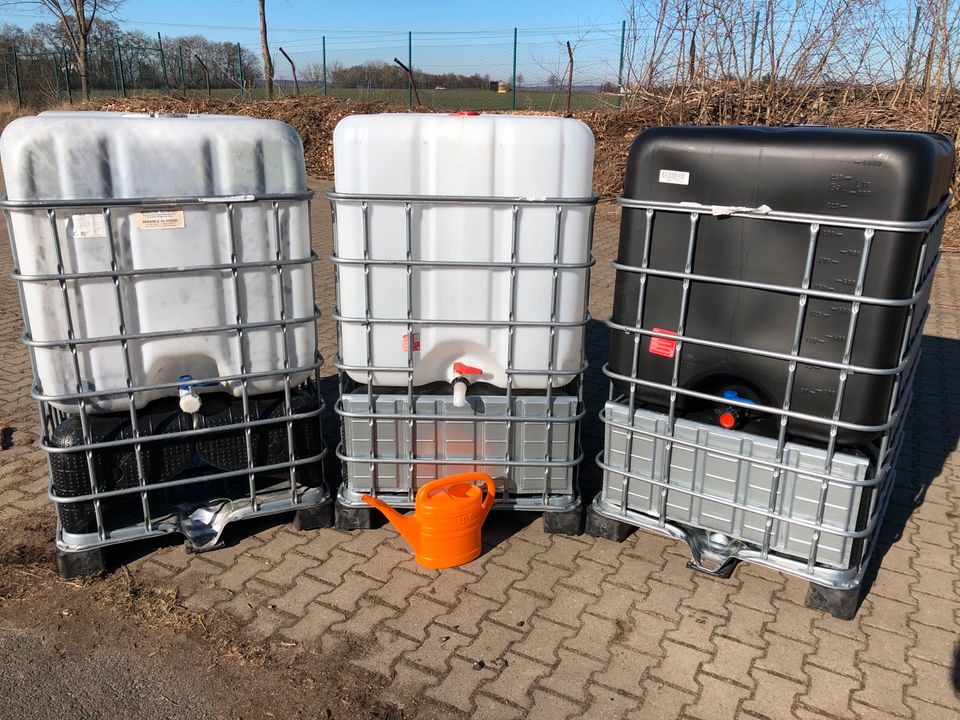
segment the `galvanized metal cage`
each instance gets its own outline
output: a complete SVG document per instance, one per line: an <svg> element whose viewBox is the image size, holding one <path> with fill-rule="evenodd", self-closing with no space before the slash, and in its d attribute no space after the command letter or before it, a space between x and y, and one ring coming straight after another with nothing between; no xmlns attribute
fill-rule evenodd
<svg viewBox="0 0 960 720"><path fill-rule="evenodd" d="M342 348L343 328L361 326L366 335L366 363L349 365L339 355L335 363L341 374L341 394L335 408L343 423L343 441L336 451L345 469L337 503L344 508L365 508L360 498L366 492L398 507L412 507L417 489L434 478L459 472L482 471L494 476L497 486L496 506L519 509L581 512L576 470L582 459L578 429L584 410L581 378L587 364L582 347L577 368L557 368L555 338L559 331L583 332L589 318L587 303L590 269L595 262L590 253L596 198L539 198L404 196L342 193L332 190L327 193L333 212L334 252L331 258L337 269L337 305L338 346ZM395 367L378 366L373 360L372 333L381 325L400 325L410 339L422 328L479 326L507 330L506 388L471 386L464 407L455 407L446 382L414 386L414 342L405 344L406 364ZM415 257L417 225L410 220L419 209L441 206L496 209L510 213L511 246L509 259L501 262L443 261ZM480 269L509 274L509 307L503 319L473 320L440 315L416 317L412 292L419 274L439 269L458 270ZM543 263L520 260L518 225L527 208L552 208L554 227L552 260ZM401 258L378 257L371 247L368 217L372 208L386 205L404 209L406 254ZM397 318L376 317L371 311L371 276L379 267L404 270L406 292ZM550 312L540 318L517 319L524 273L531 270L552 273ZM563 262L560 250L561 227L570 208L589 209L586 259L582 262ZM514 338L521 328L545 328L549 334L542 367L516 367ZM362 256L350 257L342 255L337 217L344 207L358 208L362 216ZM348 316L341 313L342 273L344 267L363 268L365 314ZM577 318L558 318L559 277L564 273L577 273L583 283L583 306ZM514 386L520 375L541 375L550 378L543 390L519 389ZM401 387L384 387L374 384L375 373L402 373L407 382ZM347 372L365 375L365 384L349 378Z"/></svg>
<svg viewBox="0 0 960 720"><path fill-rule="evenodd" d="M909 406L930 288L939 256L939 241L950 197L921 222L897 222L741 208L719 208L691 203L650 202L620 198L620 206L644 211L645 223L643 259L639 267L614 262L617 271L639 275L640 289L634 324L607 322L613 332L632 336L634 371L642 337L660 338L672 345L672 379L669 385L603 368L611 383L610 399L600 416L605 426L605 447L597 460L604 473L602 490L590 508L595 534L617 535L617 523L629 524L687 541L696 567L723 575L742 559L808 579L814 585L845 594L846 609L836 609L837 598L827 601L825 609L847 614L867 569L895 479L895 464L903 438L903 422ZM801 282L794 287L693 272L700 217L711 214L747 218L760 223L788 223L808 226L806 264ZM715 283L795 296L797 302L791 353L722 343L685 333L692 284ZM785 393L779 406L682 387L679 382L682 353L687 345L731 350L785 361ZM905 299L865 295L864 283L875 233L886 230L923 234L912 294ZM902 332L889 340L900 347L897 363L888 367L859 366L850 360L861 308L869 306L902 307L908 311ZM819 238L826 228L849 228L862 232L857 281L851 292L820 289L811 285ZM818 359L800 352L809 301L812 297L850 304L849 321L840 362ZM882 424L862 425L841 420L841 408L848 379L857 374L884 375L894 379L887 415ZM790 409L797 369L803 365L838 370L833 414L818 416ZM685 266L680 272L650 266L652 226L657 216L667 213L689 218ZM641 327L649 277L669 277L683 284L676 335ZM772 418L775 431L766 435L725 428L679 412L678 400L686 396ZM820 444L791 437L787 427L791 418L828 427L827 442ZM837 445L839 430L873 433L878 437L867 447L851 448ZM669 404L664 409L643 404L638 397L641 386L668 392ZM630 388L626 395L616 390L614 384Z"/></svg>
<svg viewBox="0 0 960 720"><path fill-rule="evenodd" d="M307 362L291 363L291 333L306 327L315 338L318 317L311 269L318 257L311 250L305 258L285 256L286 213L294 206L309 213L310 192L276 195L46 201L13 201L0 197L10 234L14 269L24 314L24 340L36 373L31 395L39 403L41 446L48 456L51 477L48 494L58 510L57 548L60 554L83 554L120 542L175 532L184 533L191 551L215 547L226 524L241 518L330 506L331 498L323 477L324 446L319 423L323 405L316 380L323 360L316 350ZM201 206L216 213L226 245L221 251L228 260L223 263L144 268L127 265L115 219L120 213ZM218 278L232 288L232 297L218 298L236 310L234 322L214 327L196 327L184 316L174 330L136 333L135 308L128 307L126 287L139 279L175 276L180 273ZM239 360L239 372L172 382L139 384L133 380L137 342L177 337L208 336L228 344ZM110 250L109 267L83 272L67 271L64 256L68 249L59 229L64 215L80 212L101 216ZM29 212L50 225L56 250L55 273L31 274L22 272L12 216ZM74 325L73 317L80 290L90 282L113 283L114 311L119 322L113 334L87 336ZM59 288L59 308L67 322L64 337L38 340L31 334L31 313L23 295L26 287L44 285ZM256 206L270 219L264 243L270 243L269 260L247 261L239 258L234 226L241 211ZM72 357L73 392L51 393L43 387L36 372L39 349L61 349ZM279 288L264 319L250 321L244 314L242 278L248 272L273 273ZM96 387L83 372L80 357L98 349L121 353L126 379L124 385ZM252 368L247 355L247 333L270 329L280 334L282 366ZM295 318L286 304L289 275L296 268L307 269L312 312ZM181 411L176 396L183 391L199 392L203 408L192 415ZM250 385L267 379L276 380L283 391L268 393L252 391ZM144 405L141 394L173 395ZM125 401L125 412L103 412L118 401Z"/></svg>

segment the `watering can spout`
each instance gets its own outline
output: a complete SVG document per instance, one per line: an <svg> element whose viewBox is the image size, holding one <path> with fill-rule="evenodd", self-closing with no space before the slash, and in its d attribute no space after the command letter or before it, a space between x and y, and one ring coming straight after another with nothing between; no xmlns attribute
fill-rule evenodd
<svg viewBox="0 0 960 720"><path fill-rule="evenodd" d="M420 524L415 516L407 516L398 512L388 504L377 498L367 495L363 495L362 500L381 511L416 552L419 552L420 542Z"/></svg>

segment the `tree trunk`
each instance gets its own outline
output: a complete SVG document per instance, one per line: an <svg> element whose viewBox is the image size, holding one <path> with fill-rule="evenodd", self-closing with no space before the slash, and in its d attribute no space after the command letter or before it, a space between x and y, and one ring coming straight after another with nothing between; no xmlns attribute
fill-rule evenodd
<svg viewBox="0 0 960 720"><path fill-rule="evenodd" d="M87 101L90 97L90 89L88 83L88 64L87 37L81 33L78 33L77 64L80 77L81 93L83 98Z"/></svg>
<svg viewBox="0 0 960 720"><path fill-rule="evenodd" d="M274 95L274 69L268 43L267 28L265 10L265 0L259 0L260 31L265 80L268 99L272 99Z"/></svg>

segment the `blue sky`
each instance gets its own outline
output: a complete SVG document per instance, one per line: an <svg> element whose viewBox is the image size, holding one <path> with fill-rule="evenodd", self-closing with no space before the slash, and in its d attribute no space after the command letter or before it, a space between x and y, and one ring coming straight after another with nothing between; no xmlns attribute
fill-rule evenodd
<svg viewBox="0 0 960 720"><path fill-rule="evenodd" d="M489 30L513 28L574 30L600 24L618 24L624 17L619 0L537 0L470 2L430 2L423 0L373 0L349 2L330 2L314 0L267 0L268 21L272 28L273 38L282 43L344 32L403 31L441 32L463 30ZM128 0L118 12L126 27L167 34L202 34L215 40L234 40L247 45L258 41L258 13L256 0ZM5 8L0 20L21 25L29 25L44 18L26 6Z"/></svg>
<svg viewBox="0 0 960 720"><path fill-rule="evenodd" d="M266 0L271 48L283 46L301 69L321 62L321 36L326 36L326 61L350 66L373 60L391 63L394 57L408 58L408 30L413 32L413 62L415 67L426 72L485 73L493 79L508 80L512 71L513 27L519 28L517 70L527 84L545 83L550 74L562 74L567 62L564 44L568 39L577 46L578 81L592 83L616 80L619 62L621 23L625 15L619 0L488 0L484 2L429 2L425 0L362 0L334 2L311 0ZM202 35L212 40L237 42L259 54L258 6L256 0L127 0L116 15L124 29L139 29L150 35ZM50 19L29 6L4 6L0 21L26 26ZM289 75L285 61L276 61L278 78Z"/></svg>

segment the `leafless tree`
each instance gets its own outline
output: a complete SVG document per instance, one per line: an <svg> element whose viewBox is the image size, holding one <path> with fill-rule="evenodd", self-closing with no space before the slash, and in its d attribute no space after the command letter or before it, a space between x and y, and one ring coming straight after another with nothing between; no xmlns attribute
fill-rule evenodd
<svg viewBox="0 0 960 720"><path fill-rule="evenodd" d="M90 34L99 15L114 14L125 0L9 0L3 5L18 5L31 6L52 16L60 26L70 45L80 79L82 96L89 99L88 66L88 54Z"/></svg>

